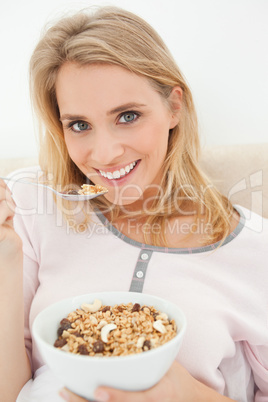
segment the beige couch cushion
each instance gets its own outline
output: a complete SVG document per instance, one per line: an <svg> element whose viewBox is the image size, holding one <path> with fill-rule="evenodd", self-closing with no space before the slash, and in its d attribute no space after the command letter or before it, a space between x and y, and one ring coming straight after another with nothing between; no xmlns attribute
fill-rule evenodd
<svg viewBox="0 0 268 402"><path fill-rule="evenodd" d="M268 143L263 144L238 145L206 147L203 151L201 159L201 164L205 172L211 179L215 186L235 204L241 205L268 218ZM0 159L0 175L4 176L16 169L37 164L37 160L33 158L24 158L20 159Z"/></svg>
<svg viewBox="0 0 268 402"><path fill-rule="evenodd" d="M268 218L268 143L263 144L232 145L228 146L214 146L205 149L201 159L201 164L204 170L208 175L216 187L231 200L233 204L239 204L267 218Z"/></svg>
<svg viewBox="0 0 268 402"><path fill-rule="evenodd" d="M18 169L31 166L38 165L38 161L37 158L12 158L6 159L2 158L4 159L0 159L0 176L5 177L10 173L17 169Z"/></svg>

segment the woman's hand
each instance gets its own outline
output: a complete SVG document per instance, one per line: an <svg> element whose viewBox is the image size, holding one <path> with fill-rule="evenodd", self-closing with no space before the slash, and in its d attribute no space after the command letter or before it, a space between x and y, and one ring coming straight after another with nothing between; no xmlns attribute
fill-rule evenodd
<svg viewBox="0 0 268 402"><path fill-rule="evenodd" d="M95 395L96 401L105 402L140 402L147 401L162 402L166 401L171 402L195 402L198 400L193 397L194 393L195 380L178 362L174 362L169 370L159 383L158 383L153 387L145 391L133 392L123 391L106 387L101 387L96 390ZM68 392L69 399L64 399L71 402L83 402L87 400L77 396L69 391L65 390L64 391Z"/></svg>
<svg viewBox="0 0 268 402"><path fill-rule="evenodd" d="M99 402L200 402L226 402L231 400L219 394L215 391L207 387L192 377L187 370L182 367L176 360L164 377L153 387L145 391L137 392L128 392L106 387L99 387L95 393L95 400ZM66 389L60 391L60 396L67 401L72 402L85 402L86 400L74 394Z"/></svg>
<svg viewBox="0 0 268 402"><path fill-rule="evenodd" d="M22 246L20 237L16 234L13 228L13 219L15 211L15 205L10 191L3 180L0 179L0 258L1 266L4 267L8 265L12 260L22 253Z"/></svg>
<svg viewBox="0 0 268 402"><path fill-rule="evenodd" d="M6 324L2 328L1 332L0 353L0 362L8 362L8 364L0 364L0 390L1 400L8 402L15 401L22 387L31 377L31 373L30 364L26 353L24 341L24 329L23 292L23 262L22 241L13 228L13 219L15 212L15 204L12 198L11 193L4 182L0 179L0 274L1 278L0 283L0 302L1 322Z"/></svg>

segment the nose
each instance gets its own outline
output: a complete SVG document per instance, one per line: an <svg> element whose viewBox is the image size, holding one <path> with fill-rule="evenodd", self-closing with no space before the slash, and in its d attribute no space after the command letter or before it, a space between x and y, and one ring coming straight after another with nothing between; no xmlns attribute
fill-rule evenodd
<svg viewBox="0 0 268 402"><path fill-rule="evenodd" d="M100 132L95 132L91 139L90 147L91 149L91 157L92 161L96 162L96 164L101 166L108 165L113 163L123 155L124 151L124 147L119 138L116 138L115 134L112 133L107 130Z"/></svg>

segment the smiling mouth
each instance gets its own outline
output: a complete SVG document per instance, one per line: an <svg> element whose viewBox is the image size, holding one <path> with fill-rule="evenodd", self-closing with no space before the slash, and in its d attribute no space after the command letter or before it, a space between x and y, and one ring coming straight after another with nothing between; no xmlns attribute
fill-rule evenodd
<svg viewBox="0 0 268 402"><path fill-rule="evenodd" d="M119 169L112 172L110 172L99 170L100 173L102 177L109 179L107 180L112 180L119 179L126 176L134 169L138 162L138 160L137 160L124 167Z"/></svg>

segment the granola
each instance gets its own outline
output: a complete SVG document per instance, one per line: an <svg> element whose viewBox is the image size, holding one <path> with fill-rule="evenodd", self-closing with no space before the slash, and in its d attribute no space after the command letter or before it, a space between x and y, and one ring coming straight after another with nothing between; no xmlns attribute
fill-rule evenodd
<svg viewBox="0 0 268 402"><path fill-rule="evenodd" d="M63 194L76 195L88 195L93 194L104 193L108 192L107 188L104 187L98 184L94 185L84 184L82 186L81 184L81 189L78 190L70 189L67 190L62 192Z"/></svg>
<svg viewBox="0 0 268 402"><path fill-rule="evenodd" d="M177 328L174 320L168 318L167 314L159 311L152 306L141 305L137 303L117 304L113 306L103 305L100 300L95 300L93 304L84 304L79 308L68 314L67 318L62 318L58 332L58 337L54 344L54 346L68 352L82 355L97 356L124 356L132 354L141 353L160 346L167 342L176 336L177 332Z"/></svg>
<svg viewBox="0 0 268 402"><path fill-rule="evenodd" d="M98 184L94 185L83 184L81 187L81 188L82 189L77 192L81 195L95 194L100 193L104 193L108 191L107 188L104 187Z"/></svg>

